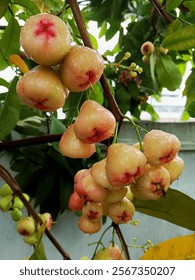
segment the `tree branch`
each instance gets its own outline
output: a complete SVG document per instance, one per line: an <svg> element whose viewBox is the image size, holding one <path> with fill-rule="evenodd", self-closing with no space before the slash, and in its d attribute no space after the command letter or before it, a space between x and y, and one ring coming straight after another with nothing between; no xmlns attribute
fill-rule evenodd
<svg viewBox="0 0 195 280"><path fill-rule="evenodd" d="M34 219L37 223L41 224L42 222L41 218L39 216L29 202L27 201L20 188L16 181L9 172L4 166L0 164L0 175L3 179L11 188L15 195L18 196L21 201L22 201L28 212ZM64 251L64 250L54 237L50 231L46 228L45 231L45 233L50 240L56 248L61 254L63 256L64 260L70 260L70 257L67 252Z"/></svg>
<svg viewBox="0 0 195 280"><path fill-rule="evenodd" d="M159 0L150 0L151 2L158 14L160 14L161 17L165 19L168 23L170 23L174 20L173 19L165 10Z"/></svg>

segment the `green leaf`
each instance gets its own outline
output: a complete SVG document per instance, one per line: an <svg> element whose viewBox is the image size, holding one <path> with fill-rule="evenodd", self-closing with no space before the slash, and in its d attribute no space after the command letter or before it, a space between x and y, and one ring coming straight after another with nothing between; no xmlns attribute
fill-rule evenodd
<svg viewBox="0 0 195 280"><path fill-rule="evenodd" d="M30 257L29 260L47 260L46 254L45 251L44 245L42 241L42 237L36 246L33 253Z"/></svg>
<svg viewBox="0 0 195 280"><path fill-rule="evenodd" d="M162 46L171 50L179 51L183 50L187 50L195 47L195 25L190 25L188 26L178 30L171 34L165 37L162 43Z"/></svg>
<svg viewBox="0 0 195 280"><path fill-rule="evenodd" d="M191 117L195 117L195 70L193 67L192 71L188 77L186 81L185 86L183 93L184 94L182 95L187 97L186 106L185 104L185 109Z"/></svg>
<svg viewBox="0 0 195 280"><path fill-rule="evenodd" d="M19 118L20 113L21 103L16 92L16 86L18 79L16 76L11 82L9 90L6 95L5 102L0 115L0 128L1 126L0 135L0 139L3 139L6 135L10 133L11 131L16 125Z"/></svg>
<svg viewBox="0 0 195 280"><path fill-rule="evenodd" d="M141 200L134 198L133 202L137 211L151 216L166 220L171 223L193 231L195 230L195 200L183 193L179 191L173 189L169 189L165 197L165 198L154 201L146 200Z"/></svg>
<svg viewBox="0 0 195 280"><path fill-rule="evenodd" d="M100 29L99 36L99 38L103 37L103 35L104 37L107 31L107 23L108 22L104 21Z"/></svg>
<svg viewBox="0 0 195 280"><path fill-rule="evenodd" d="M9 83L5 80L2 78L0 78L0 85L5 87L8 88L9 88Z"/></svg>
<svg viewBox="0 0 195 280"><path fill-rule="evenodd" d="M1 50L0 55L0 71L5 69L5 68L9 66L8 62L5 60L8 60L10 55L13 54L18 54L20 51L19 37L20 35L20 27L17 21L14 17L10 17L10 19L8 25L5 30L0 41Z"/></svg>
<svg viewBox="0 0 195 280"><path fill-rule="evenodd" d="M168 0L166 1L166 5L165 8L166 6L166 11L169 12L178 7L183 1L184 0Z"/></svg>
<svg viewBox="0 0 195 280"><path fill-rule="evenodd" d="M40 9L38 7L34 2L30 0L31 1L27 0L29 1L19 0L12 0L12 2L11 0L12 4L16 4L21 6L26 9L33 14L33 15L38 14L40 13Z"/></svg>
<svg viewBox="0 0 195 280"><path fill-rule="evenodd" d="M177 19L170 23L167 28L165 33L165 37L167 37L169 34L170 36L173 35L174 32L178 31L178 30L183 28L183 24L182 24L181 20Z"/></svg>
<svg viewBox="0 0 195 280"><path fill-rule="evenodd" d="M0 7L0 18L2 18L6 12L8 8L9 2L9 0L1 0Z"/></svg>
<svg viewBox="0 0 195 280"><path fill-rule="evenodd" d="M195 1L184 1L183 5L189 9L190 11L195 12Z"/></svg>
<svg viewBox="0 0 195 280"><path fill-rule="evenodd" d="M161 86L166 88L171 91L173 91L179 88L182 81L182 76L178 68L174 62L172 60L170 56L166 55L161 55L158 59L156 63L156 71L158 79L158 80L161 84Z"/></svg>

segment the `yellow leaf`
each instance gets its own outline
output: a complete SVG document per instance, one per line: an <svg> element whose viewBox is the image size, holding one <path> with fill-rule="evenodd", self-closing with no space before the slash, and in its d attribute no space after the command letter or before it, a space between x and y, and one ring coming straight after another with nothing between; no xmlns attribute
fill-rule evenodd
<svg viewBox="0 0 195 280"><path fill-rule="evenodd" d="M195 234L191 234L191 235L182 236L170 239L160 243L150 248L140 259L143 260L195 260Z"/></svg>
<svg viewBox="0 0 195 280"><path fill-rule="evenodd" d="M16 54L12 54L11 56L10 54L9 60L11 63L16 65L21 71L22 72L25 74L26 73L30 70L29 69L27 65L23 59L18 55Z"/></svg>

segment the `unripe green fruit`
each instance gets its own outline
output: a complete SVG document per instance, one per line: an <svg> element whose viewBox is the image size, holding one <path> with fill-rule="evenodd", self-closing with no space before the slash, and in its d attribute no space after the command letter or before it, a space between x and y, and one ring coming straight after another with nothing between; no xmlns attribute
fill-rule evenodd
<svg viewBox="0 0 195 280"><path fill-rule="evenodd" d="M30 245L36 245L38 241L38 235L37 231L32 234L33 235L26 236L23 238L24 242Z"/></svg>
<svg viewBox="0 0 195 280"><path fill-rule="evenodd" d="M19 210L23 209L24 205L23 202L18 198L20 197L14 196L13 202L13 206L11 207L16 208L20 209Z"/></svg>
<svg viewBox="0 0 195 280"><path fill-rule="evenodd" d="M24 193L23 194L23 195L28 202L30 201L30 196L28 194Z"/></svg>
<svg viewBox="0 0 195 280"><path fill-rule="evenodd" d="M7 195L5 196L0 198L0 209L4 212L9 211L12 206L12 197L13 199L12 195Z"/></svg>
<svg viewBox="0 0 195 280"><path fill-rule="evenodd" d="M21 211L17 208L14 208L11 212L12 219L17 222L17 221L21 220L23 215Z"/></svg>
<svg viewBox="0 0 195 280"><path fill-rule="evenodd" d="M8 184L4 184L0 189L0 196L5 197L3 196L11 195L13 192L11 188Z"/></svg>

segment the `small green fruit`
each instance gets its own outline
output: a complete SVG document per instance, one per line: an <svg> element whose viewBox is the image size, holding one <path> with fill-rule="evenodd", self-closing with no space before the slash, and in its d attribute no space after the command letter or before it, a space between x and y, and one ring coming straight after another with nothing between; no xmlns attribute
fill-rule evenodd
<svg viewBox="0 0 195 280"><path fill-rule="evenodd" d="M23 209L24 205L23 203L18 196L14 196L13 203L13 208L18 208L19 210Z"/></svg>
<svg viewBox="0 0 195 280"><path fill-rule="evenodd" d="M23 194L23 195L28 202L30 201L30 196L28 194L24 193Z"/></svg>
<svg viewBox="0 0 195 280"><path fill-rule="evenodd" d="M0 189L0 196L4 197L5 196L13 194L13 192L11 188L8 184L4 184Z"/></svg>
<svg viewBox="0 0 195 280"><path fill-rule="evenodd" d="M36 245L38 242L38 235L37 231L32 234L33 235L26 236L23 238L24 242L30 245Z"/></svg>
<svg viewBox="0 0 195 280"><path fill-rule="evenodd" d="M11 212L11 216L13 220L17 222L17 221L21 220L23 215L21 211L17 208L14 208Z"/></svg>
<svg viewBox="0 0 195 280"><path fill-rule="evenodd" d="M4 212L9 211L12 206L12 197L13 199L12 195L6 195L8 196L1 197L0 200L0 209Z"/></svg>
<svg viewBox="0 0 195 280"><path fill-rule="evenodd" d="M26 217L17 222L16 227L17 230L19 234L23 235L24 236L29 236L35 233L36 227L34 219L31 217Z"/></svg>

